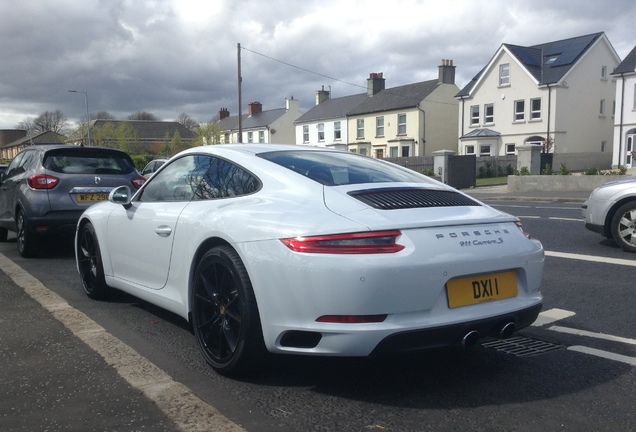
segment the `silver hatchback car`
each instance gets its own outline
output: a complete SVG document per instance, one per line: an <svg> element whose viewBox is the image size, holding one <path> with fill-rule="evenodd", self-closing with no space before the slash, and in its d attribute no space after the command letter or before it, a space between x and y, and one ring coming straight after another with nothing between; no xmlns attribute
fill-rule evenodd
<svg viewBox="0 0 636 432"><path fill-rule="evenodd" d="M43 146L28 146L18 154L0 176L0 241L7 241L8 231L16 232L18 253L24 257L32 257L38 253L42 239L47 236L60 235L72 240L79 216L93 203L107 199L110 192L115 187L126 185L135 190L147 180L138 173L130 156L122 151L101 147L84 147L68 145Z"/></svg>

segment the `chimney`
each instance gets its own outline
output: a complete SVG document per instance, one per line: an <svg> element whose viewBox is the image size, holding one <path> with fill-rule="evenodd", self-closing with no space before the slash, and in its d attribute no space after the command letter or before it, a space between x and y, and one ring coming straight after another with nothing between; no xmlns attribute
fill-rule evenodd
<svg viewBox="0 0 636 432"><path fill-rule="evenodd" d="M453 66L453 60L442 59L442 63L439 67L439 75L438 82L441 84L455 84L455 66Z"/></svg>
<svg viewBox="0 0 636 432"><path fill-rule="evenodd" d="M317 105L330 99L330 91L326 91L324 88L324 84L323 86L322 84L321 89L322 90L316 91L316 105Z"/></svg>
<svg viewBox="0 0 636 432"><path fill-rule="evenodd" d="M248 116L252 116L258 113L262 112L262 105L260 102L254 101L255 102L250 102L248 105Z"/></svg>
<svg viewBox="0 0 636 432"><path fill-rule="evenodd" d="M298 100L295 100L293 96L291 96L290 99L286 99L286 110L289 111L290 109L296 111L298 110Z"/></svg>
<svg viewBox="0 0 636 432"><path fill-rule="evenodd" d="M385 80L383 77L383 73L371 73L367 81L367 95L372 96L376 94L380 91L385 89Z"/></svg>
<svg viewBox="0 0 636 432"><path fill-rule="evenodd" d="M228 109L226 108L221 108L218 113L218 119L219 121L224 119L230 116L230 113Z"/></svg>

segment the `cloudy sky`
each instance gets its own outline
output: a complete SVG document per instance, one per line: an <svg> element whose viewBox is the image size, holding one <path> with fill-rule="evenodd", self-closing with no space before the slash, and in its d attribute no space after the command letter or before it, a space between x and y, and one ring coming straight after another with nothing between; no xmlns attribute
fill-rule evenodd
<svg viewBox="0 0 636 432"><path fill-rule="evenodd" d="M121 120L138 111L149 111L162 120L175 120L183 111L199 122L208 122L224 106L234 115L238 113L238 43L241 47L243 113L249 101L261 101L264 110L284 107L286 97L298 99L303 113L315 103L315 93L323 84L336 97L364 92L370 72L384 72L387 88L436 78L441 59L452 59L456 67L456 83L461 89L490 59L502 43L531 45L604 31L622 60L636 44L636 0L446 0L382 0L2 0L0 7L0 130L11 128L46 111L61 110L73 124L86 114L83 94L68 93L69 89L88 92L89 112L107 111Z"/></svg>

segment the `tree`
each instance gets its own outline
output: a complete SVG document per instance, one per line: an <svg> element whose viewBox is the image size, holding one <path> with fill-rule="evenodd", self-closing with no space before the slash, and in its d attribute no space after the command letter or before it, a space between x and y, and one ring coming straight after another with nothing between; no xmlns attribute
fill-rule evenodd
<svg viewBox="0 0 636 432"><path fill-rule="evenodd" d="M56 111L46 111L34 119L27 119L19 123L17 128L27 130L27 134L30 136L44 132L52 131L64 135L68 135L68 120L61 110L57 109Z"/></svg>
<svg viewBox="0 0 636 432"><path fill-rule="evenodd" d="M114 116L108 112L106 111L101 111L90 115L91 120L116 120Z"/></svg>
<svg viewBox="0 0 636 432"><path fill-rule="evenodd" d="M154 121L158 121L158 119L154 114L147 112L144 111L140 111L130 115L127 120L139 120Z"/></svg>
<svg viewBox="0 0 636 432"><path fill-rule="evenodd" d="M191 131L196 132L196 131L199 126L198 122L184 112L179 115L177 119L177 122L181 124Z"/></svg>
<svg viewBox="0 0 636 432"><path fill-rule="evenodd" d="M221 132L220 128L216 122L212 122L200 125L197 130L197 135L198 133L196 144L199 145L207 145L220 144Z"/></svg>
<svg viewBox="0 0 636 432"><path fill-rule="evenodd" d="M133 129L127 122L119 122L115 123L111 122L105 122L102 126L92 128L91 142L95 146L99 146L116 148L130 153L137 149L133 148L138 140Z"/></svg>

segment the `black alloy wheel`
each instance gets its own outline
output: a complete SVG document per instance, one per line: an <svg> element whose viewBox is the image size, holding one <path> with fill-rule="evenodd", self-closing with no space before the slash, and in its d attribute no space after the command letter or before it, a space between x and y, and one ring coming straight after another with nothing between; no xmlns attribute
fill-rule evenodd
<svg viewBox="0 0 636 432"><path fill-rule="evenodd" d="M20 255L25 258L30 258L36 256L39 250L39 242L35 234L30 231L27 219L22 210L18 210L16 216L16 221L17 231L16 235L17 239L17 249Z"/></svg>
<svg viewBox="0 0 636 432"><path fill-rule="evenodd" d="M625 251L630 252L636 252L636 200L623 205L617 210L612 219L611 226L611 232L615 243Z"/></svg>
<svg viewBox="0 0 636 432"><path fill-rule="evenodd" d="M192 299L192 313L193 327L199 347L206 361L218 372L228 375L236 375L254 371L262 365L266 353L257 305L250 280L244 265L235 250L227 245L210 249L200 260L195 271Z"/></svg>
<svg viewBox="0 0 636 432"><path fill-rule="evenodd" d="M78 266L83 288L88 297L95 299L102 299L107 297L110 288L106 285L100 249L94 227L91 223L86 223L81 227L78 241L76 254L78 261Z"/></svg>

